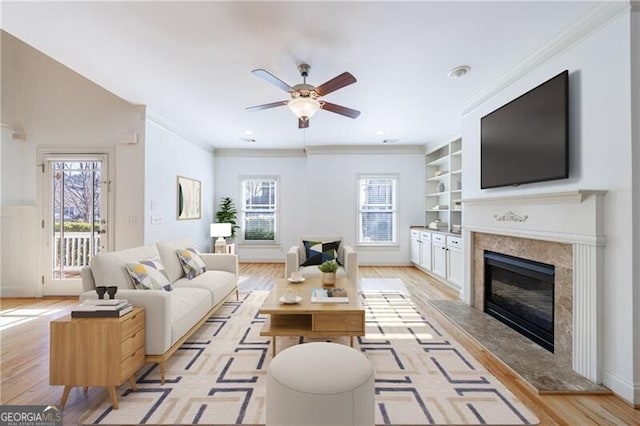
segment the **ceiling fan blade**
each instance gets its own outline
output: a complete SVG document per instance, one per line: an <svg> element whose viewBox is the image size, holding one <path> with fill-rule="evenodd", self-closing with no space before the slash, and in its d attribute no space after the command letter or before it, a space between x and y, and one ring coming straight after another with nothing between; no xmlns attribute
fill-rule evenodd
<svg viewBox="0 0 640 426"><path fill-rule="evenodd" d="M248 110L254 111L258 110L262 110L276 107L281 106L287 105L288 101L284 100L286 101L281 101L265 104L249 107L245 108Z"/></svg>
<svg viewBox="0 0 640 426"><path fill-rule="evenodd" d="M251 71L252 73L266 81L271 83L285 91L290 92L295 91L292 87L275 76L269 72L263 69L256 69Z"/></svg>
<svg viewBox="0 0 640 426"><path fill-rule="evenodd" d="M321 106L322 109L348 117L354 119L360 115L360 111L355 110L350 108L328 102L324 102Z"/></svg>
<svg viewBox="0 0 640 426"><path fill-rule="evenodd" d="M299 119L298 122L298 127L301 129L310 127L309 126L309 119L303 120L304 119Z"/></svg>
<svg viewBox="0 0 640 426"><path fill-rule="evenodd" d="M317 87L316 90L319 96L324 96L327 94L354 83L357 81L353 75L348 72L345 72L324 83Z"/></svg>

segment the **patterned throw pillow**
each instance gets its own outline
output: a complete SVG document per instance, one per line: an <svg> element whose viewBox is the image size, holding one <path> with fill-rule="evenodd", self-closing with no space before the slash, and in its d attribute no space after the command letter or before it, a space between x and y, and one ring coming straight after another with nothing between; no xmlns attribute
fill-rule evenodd
<svg viewBox="0 0 640 426"><path fill-rule="evenodd" d="M195 248L187 248L185 249L180 249L176 251L181 264L188 280L192 279L206 271L206 266L204 262Z"/></svg>
<svg viewBox="0 0 640 426"><path fill-rule="evenodd" d="M337 252L340 245L340 241L327 242L309 241L303 241L306 257L306 261L300 266L319 265L328 260L333 260L337 258Z"/></svg>
<svg viewBox="0 0 640 426"><path fill-rule="evenodd" d="M154 258L137 262L129 262L125 263L127 271L136 289L145 290L161 290L170 291L173 289L168 279L168 277L159 257L154 257Z"/></svg>

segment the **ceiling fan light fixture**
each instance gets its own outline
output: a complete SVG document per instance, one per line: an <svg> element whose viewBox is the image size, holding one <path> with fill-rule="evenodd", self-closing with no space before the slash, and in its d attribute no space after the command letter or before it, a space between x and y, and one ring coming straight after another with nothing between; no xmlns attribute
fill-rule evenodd
<svg viewBox="0 0 640 426"><path fill-rule="evenodd" d="M306 120L310 118L320 109L321 105L319 101L313 98L309 97L296 97L298 98L291 99L288 103L288 105L291 110L299 119Z"/></svg>

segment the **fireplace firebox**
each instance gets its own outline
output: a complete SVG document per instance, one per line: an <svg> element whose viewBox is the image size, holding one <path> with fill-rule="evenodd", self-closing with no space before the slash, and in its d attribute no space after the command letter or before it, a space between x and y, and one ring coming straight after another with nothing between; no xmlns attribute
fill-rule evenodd
<svg viewBox="0 0 640 426"><path fill-rule="evenodd" d="M485 290L484 311L512 328L549 351L554 353L554 290L555 268L551 265L489 251L484 251L485 274L484 281Z"/></svg>

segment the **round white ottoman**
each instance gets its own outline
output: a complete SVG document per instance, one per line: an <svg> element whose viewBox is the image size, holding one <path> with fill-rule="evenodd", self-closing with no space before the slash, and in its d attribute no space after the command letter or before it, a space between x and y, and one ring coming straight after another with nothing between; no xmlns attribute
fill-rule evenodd
<svg viewBox="0 0 640 426"><path fill-rule="evenodd" d="M297 345L283 350L272 360L268 370L266 416L266 426L326 426L361 425L371 426L375 424L374 381L374 372L371 362L360 352L345 345L323 342L317 342Z"/></svg>

